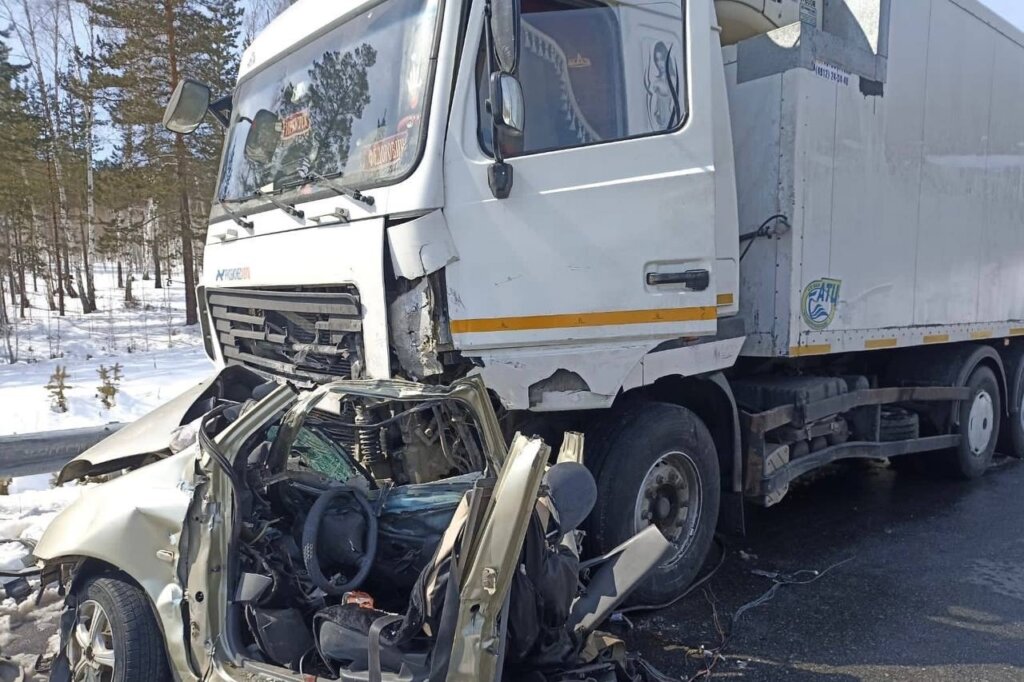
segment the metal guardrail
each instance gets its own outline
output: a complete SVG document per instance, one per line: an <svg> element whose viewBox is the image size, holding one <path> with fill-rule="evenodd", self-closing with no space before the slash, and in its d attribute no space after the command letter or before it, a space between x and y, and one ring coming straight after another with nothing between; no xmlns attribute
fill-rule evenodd
<svg viewBox="0 0 1024 682"><path fill-rule="evenodd" d="M65 464L125 426L125 424L112 423L102 426L41 433L7 436L0 437L0 477L14 477L53 473L60 470Z"/></svg>

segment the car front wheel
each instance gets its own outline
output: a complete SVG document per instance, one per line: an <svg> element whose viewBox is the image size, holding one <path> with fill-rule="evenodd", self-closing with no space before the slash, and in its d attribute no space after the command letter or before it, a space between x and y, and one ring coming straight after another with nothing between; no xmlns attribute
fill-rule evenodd
<svg viewBox="0 0 1024 682"><path fill-rule="evenodd" d="M76 682L129 682L140 681L165 682L171 679L161 632L146 595L138 586L121 577L113 576L98 576L85 581L75 592L71 603L76 605L70 631L64 633L66 668L61 674L53 674L50 679L70 679Z"/></svg>

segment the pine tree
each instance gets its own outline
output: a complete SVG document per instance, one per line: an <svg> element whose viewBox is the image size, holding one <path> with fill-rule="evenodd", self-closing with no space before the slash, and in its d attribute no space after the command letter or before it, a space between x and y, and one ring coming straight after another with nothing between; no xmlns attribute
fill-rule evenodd
<svg viewBox="0 0 1024 682"><path fill-rule="evenodd" d="M203 240L204 234L197 234L193 209L212 188L223 134L213 125L204 126L191 137L169 134L161 128L163 108L180 79L187 76L208 83L215 92L229 93L236 72L238 40L242 14L238 0L157 0L155 8L153 0L94 0L91 6L101 31L93 79L103 91L114 124L132 133L132 150L150 171L152 194L163 214L171 214L176 222L186 293L186 325L197 323L195 243Z"/></svg>
<svg viewBox="0 0 1024 682"><path fill-rule="evenodd" d="M94 16L87 1L84 7L84 29L82 37L86 42L85 49L80 45L72 8L71 0L65 0L68 11L70 32L74 49L69 68L68 89L80 104L82 141L81 148L85 172L85 211L80 223L80 240L82 263L85 278L82 284L82 301L83 313L96 312L97 306L94 273L90 257L95 249L97 220L96 213L95 162L94 156L96 141L96 91L89 79L90 67L95 58L96 41Z"/></svg>

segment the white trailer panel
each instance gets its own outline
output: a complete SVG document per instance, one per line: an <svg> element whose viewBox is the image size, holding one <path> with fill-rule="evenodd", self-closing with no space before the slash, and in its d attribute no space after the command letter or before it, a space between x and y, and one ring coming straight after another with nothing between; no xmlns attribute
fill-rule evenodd
<svg viewBox="0 0 1024 682"><path fill-rule="evenodd" d="M1024 36L973 0L932 0L912 2L849 0L851 12L825 17L824 32L799 23L725 49L736 154L741 231L749 232L776 213L787 217L791 231L754 242L742 264L741 310L750 337L744 352L748 355L786 357L848 352L1024 334Z"/></svg>

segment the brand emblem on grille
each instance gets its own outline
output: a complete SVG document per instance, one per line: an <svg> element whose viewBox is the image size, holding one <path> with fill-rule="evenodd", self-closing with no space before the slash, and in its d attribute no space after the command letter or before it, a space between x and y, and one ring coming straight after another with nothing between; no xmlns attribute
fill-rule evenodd
<svg viewBox="0 0 1024 682"><path fill-rule="evenodd" d="M231 268L218 270L216 274L216 282L247 280L251 278L250 268L246 267L240 268Z"/></svg>

